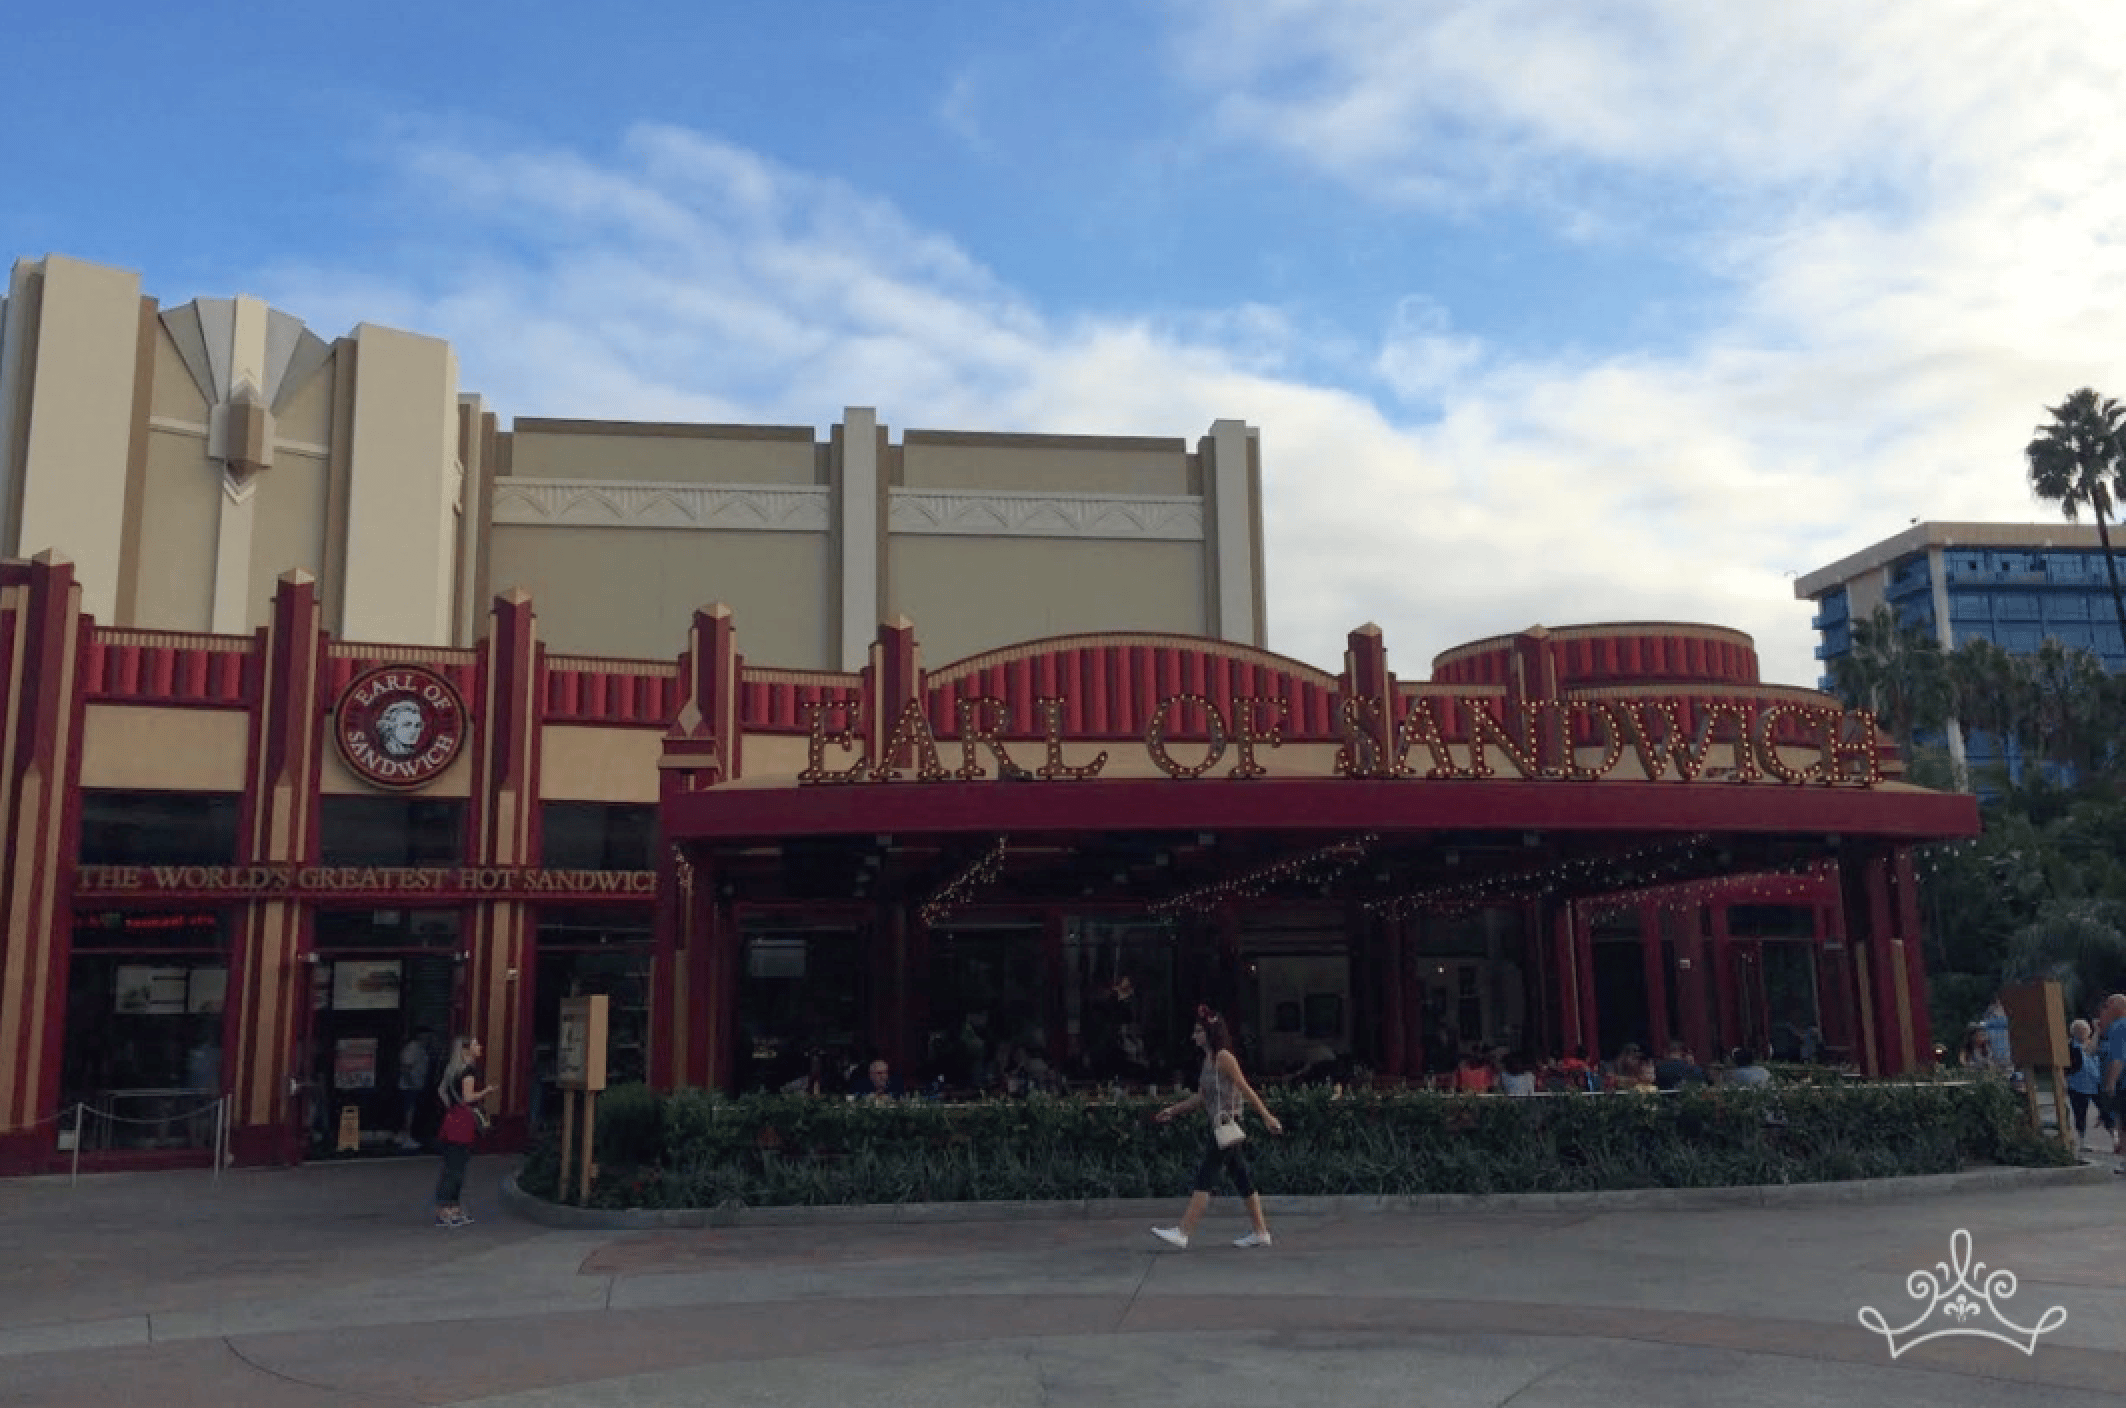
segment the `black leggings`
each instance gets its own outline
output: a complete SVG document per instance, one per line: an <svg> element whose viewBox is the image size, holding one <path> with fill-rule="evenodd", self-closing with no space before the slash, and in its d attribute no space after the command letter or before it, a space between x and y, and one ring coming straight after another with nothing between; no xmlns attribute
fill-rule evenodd
<svg viewBox="0 0 2126 1408"><path fill-rule="evenodd" d="M441 1146L442 1165L434 1199L439 1206L456 1206L461 1200L464 1181L472 1152L471 1145L444 1142Z"/></svg>
<svg viewBox="0 0 2126 1408"><path fill-rule="evenodd" d="M1244 1142L1222 1149L1217 1144L1214 1136L1207 1132L1204 1155L1196 1173L1193 1185L1193 1191L1209 1194L1217 1192L1220 1169L1225 1170L1231 1177L1234 1187L1242 1198L1253 1197L1256 1191L1244 1150Z"/></svg>

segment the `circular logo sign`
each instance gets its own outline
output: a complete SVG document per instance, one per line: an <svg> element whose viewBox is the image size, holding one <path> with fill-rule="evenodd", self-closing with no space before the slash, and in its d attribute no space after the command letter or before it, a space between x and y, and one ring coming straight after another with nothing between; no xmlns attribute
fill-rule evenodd
<svg viewBox="0 0 2126 1408"><path fill-rule="evenodd" d="M367 671L354 679L340 698L333 728L340 756L355 773L378 788L412 789L424 786L444 772L457 757L467 736L463 706L455 689L443 676L419 666L387 666Z"/></svg>

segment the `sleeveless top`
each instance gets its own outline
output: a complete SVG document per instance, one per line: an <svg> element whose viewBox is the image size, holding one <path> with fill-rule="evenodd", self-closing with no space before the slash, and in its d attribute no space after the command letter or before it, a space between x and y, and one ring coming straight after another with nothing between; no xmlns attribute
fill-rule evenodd
<svg viewBox="0 0 2126 1408"><path fill-rule="evenodd" d="M1242 1112L1243 1100L1238 1086L1219 1073L1215 1054L1207 1054L1200 1078L1200 1090L1207 1115L1214 1126L1228 1118L1238 1119Z"/></svg>

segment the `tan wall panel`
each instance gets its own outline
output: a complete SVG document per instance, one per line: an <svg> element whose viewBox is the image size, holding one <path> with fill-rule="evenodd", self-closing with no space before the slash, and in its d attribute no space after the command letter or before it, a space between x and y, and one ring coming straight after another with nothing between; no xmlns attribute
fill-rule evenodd
<svg viewBox="0 0 2126 1408"><path fill-rule="evenodd" d="M211 629L216 545L220 524L221 472L207 457L205 439L182 433L151 431L148 438L146 475L143 483L137 607L131 624L146 629L201 631Z"/></svg>
<svg viewBox="0 0 2126 1408"><path fill-rule="evenodd" d="M662 751L662 730L556 726L543 729L540 783L541 801L598 801L620 803L656 803L659 791L658 761Z"/></svg>
<svg viewBox="0 0 2126 1408"><path fill-rule="evenodd" d="M701 427L676 428L674 433L563 433L519 424L513 435L514 447L511 474L517 477L683 483L811 486L817 483L817 454L810 430L800 439L712 433Z"/></svg>
<svg viewBox="0 0 2126 1408"><path fill-rule="evenodd" d="M457 418L456 359L445 342L366 324L356 329L357 354L352 429L352 469L346 528L346 565L342 607L343 639L440 646L451 640L457 524L454 509Z"/></svg>
<svg viewBox="0 0 2126 1408"><path fill-rule="evenodd" d="M1182 442L1158 449L1133 445L1103 446L1095 440L1080 447L1059 436L1048 444L1030 445L1010 441L930 443L911 431L903 447L901 484L906 488L983 489L1023 492L1178 496L1200 491L1191 479L1189 457Z"/></svg>
<svg viewBox="0 0 2126 1408"><path fill-rule="evenodd" d="M155 329L150 414L205 427L209 414L209 405L206 397L192 377L168 331L158 319Z"/></svg>
<svg viewBox="0 0 2126 1408"><path fill-rule="evenodd" d="M1135 630L1207 634L1203 544L1182 542L1134 542L1026 538L928 537L896 535L889 543L890 593L885 615L906 615L914 622L926 664L935 667L992 648L1042 637L1090 631ZM756 659L750 637L742 646L749 661Z"/></svg>
<svg viewBox="0 0 2126 1408"><path fill-rule="evenodd" d="M75 561L83 610L104 621L115 620L134 407L133 389L140 332L140 283L136 274L55 256L47 258L30 400L18 543L24 557L54 547Z"/></svg>
<svg viewBox="0 0 2126 1408"><path fill-rule="evenodd" d="M86 788L148 790L238 792L245 786L249 728L249 714L231 710L175 709L93 704L87 705L81 785Z"/></svg>
<svg viewBox="0 0 2126 1408"><path fill-rule="evenodd" d="M830 668L829 538L822 534L779 532L754 533L497 525L492 531L489 596L519 586L531 594L538 616L540 637L552 651L644 659L672 657L684 650L694 609L722 600L734 609L742 652L754 664L813 669Z"/></svg>
<svg viewBox="0 0 2126 1408"><path fill-rule="evenodd" d="M257 477L246 623L253 628L269 623L279 577L290 569L301 569L322 580L324 568L328 484L324 459L283 448L276 450L274 467Z"/></svg>
<svg viewBox="0 0 2126 1408"><path fill-rule="evenodd" d="M473 759L478 739L477 731L467 739L464 749L447 770L432 783L412 793L387 792L364 781L349 770L341 758L329 732L331 722L328 718L322 741L321 793L332 795L356 795L369 796L406 795L441 798L465 798L470 796L473 773Z"/></svg>
<svg viewBox="0 0 2126 1408"><path fill-rule="evenodd" d="M315 373L290 395L285 390L276 417L278 439L320 446L328 444L332 438L333 390L336 378L334 357L328 357Z"/></svg>

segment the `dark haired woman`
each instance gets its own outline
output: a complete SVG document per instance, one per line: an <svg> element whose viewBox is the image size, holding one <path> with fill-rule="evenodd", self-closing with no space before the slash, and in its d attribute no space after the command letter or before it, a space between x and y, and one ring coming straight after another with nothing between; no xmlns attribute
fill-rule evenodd
<svg viewBox="0 0 2126 1408"><path fill-rule="evenodd" d="M1198 1093L1160 1111L1154 1118L1161 1124L1200 1107L1209 1113L1204 1155L1195 1176L1192 1195L1179 1227L1153 1228L1154 1236L1185 1250L1209 1204L1222 1169L1229 1173L1248 1210L1253 1230L1234 1243L1241 1248L1266 1247L1273 1243L1239 1138L1222 1145L1217 1137L1220 1126L1230 1124L1237 1130L1244 1105L1251 1105L1272 1134L1282 1134L1282 1126L1246 1079L1235 1056L1226 1022L1208 1007L1200 1007L1191 1038L1205 1053Z"/></svg>

